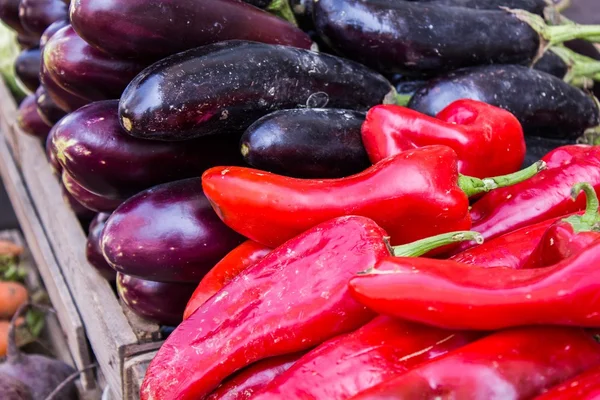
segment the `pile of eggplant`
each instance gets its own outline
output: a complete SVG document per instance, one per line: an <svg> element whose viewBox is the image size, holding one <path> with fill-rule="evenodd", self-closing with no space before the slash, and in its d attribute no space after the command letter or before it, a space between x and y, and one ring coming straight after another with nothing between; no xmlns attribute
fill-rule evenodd
<svg viewBox="0 0 600 400"><path fill-rule="evenodd" d="M378 104L400 104L432 116L458 98L471 98L506 109L518 117L528 138L528 163L562 144L594 140L600 117L594 82L600 80L600 54L593 43L600 42L600 26L590 25L583 29L560 14L562 5L551 5L545 0L297 0L162 0L0 0L0 19L17 32L22 51L15 65L16 74L29 95L20 105L18 119L21 130L40 139L66 199L88 229L87 257L100 275L113 282L122 301L140 316L167 326L176 326L197 283L219 260L245 239L222 223L203 192L200 177L205 170L216 165L244 165L297 178L335 178L353 175L371 166L359 134L367 110Z"/></svg>

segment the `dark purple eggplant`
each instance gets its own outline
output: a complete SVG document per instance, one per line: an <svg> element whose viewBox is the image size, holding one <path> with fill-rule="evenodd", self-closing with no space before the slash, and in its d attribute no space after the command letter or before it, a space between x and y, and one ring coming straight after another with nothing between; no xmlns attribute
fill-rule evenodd
<svg viewBox="0 0 600 400"><path fill-rule="evenodd" d="M544 17L544 11L549 4L546 0L406 0L409 1L430 4L435 4L456 7L463 7L484 10L496 10L503 6L511 9L521 9Z"/></svg>
<svg viewBox="0 0 600 400"><path fill-rule="evenodd" d="M70 207L74 213L82 223L88 223L95 217L96 213L93 211L88 209L81 204L74 198L70 194L61 182L62 195L64 200Z"/></svg>
<svg viewBox="0 0 600 400"><path fill-rule="evenodd" d="M127 199L125 198L111 198L96 194L86 189L73 178L67 171L63 170L62 173L62 182L65 188L74 199L83 206L88 209L97 212L112 212Z"/></svg>
<svg viewBox="0 0 600 400"><path fill-rule="evenodd" d="M300 178L335 178L348 176L362 171L371 165L361 139L361 127L366 114L362 112L336 109L292 109L278 111L263 117L250 126L243 135L241 141L241 152L247 163L256 168L279 174Z"/></svg>
<svg viewBox="0 0 600 400"><path fill-rule="evenodd" d="M53 102L62 110L68 113L76 110L90 103L90 101L69 92L60 87L49 75L46 70L42 62L40 76L41 85L42 85Z"/></svg>
<svg viewBox="0 0 600 400"><path fill-rule="evenodd" d="M548 153L556 148L576 143L572 140L564 139L556 139L533 136L525 136L526 148L526 154L523 166L524 168L538 161Z"/></svg>
<svg viewBox="0 0 600 400"><path fill-rule="evenodd" d="M45 149L46 157L49 163L53 173L59 180L62 179L62 167L59 162L51 146L52 140L51 133L47 137L45 144Z"/></svg>
<svg viewBox="0 0 600 400"><path fill-rule="evenodd" d="M94 218L90 224L87 238L86 249L86 256L87 260L97 271L100 274L108 281L116 281L117 272L109 266L101 252L100 245L100 238L107 219L109 218L110 214L106 213L99 213Z"/></svg>
<svg viewBox="0 0 600 400"><path fill-rule="evenodd" d="M143 140L127 135L118 123L118 100L109 100L90 104L68 115L55 126L52 132L53 149L62 165L79 184L91 192L113 199L125 198L157 184L200 175L208 168L218 165L239 165L243 163L239 150L239 135L227 135L203 138L185 142L163 142Z"/></svg>
<svg viewBox="0 0 600 400"><path fill-rule="evenodd" d="M465 69L451 73L433 80L416 92L409 103L409 107L420 112L433 116L455 100L466 98L482 101L507 110L514 114L522 124L526 135L561 138L575 138L581 135L586 129L597 126L600 122L599 110L592 98L580 90L551 75L522 66L508 65L493 65Z"/></svg>
<svg viewBox="0 0 600 400"><path fill-rule="evenodd" d="M186 305L197 286L197 283L156 282L145 280L120 273L117 274L117 290L120 298L134 313L143 318L154 321L162 325L178 325L183 319L183 315Z"/></svg>
<svg viewBox="0 0 600 400"><path fill-rule="evenodd" d="M125 88L134 77L149 64L136 61L118 59L91 46L78 36L71 26L66 26L55 33L51 39L46 44L43 58L45 71L61 88L84 99L91 101L118 99Z"/></svg>
<svg viewBox="0 0 600 400"><path fill-rule="evenodd" d="M184 0L174 1L138 0L78 0L71 4L71 23L79 35L86 41L96 47L116 56L143 59L157 59L199 46L227 40L238 39L293 46L308 49L313 44L306 34L286 21L248 4L234 0Z"/></svg>
<svg viewBox="0 0 600 400"><path fill-rule="evenodd" d="M39 86L35 93L38 110L41 117L45 122L51 126L58 122L58 121L67 114L63 110L59 108L49 95L47 94L46 90L43 86Z"/></svg>
<svg viewBox="0 0 600 400"><path fill-rule="evenodd" d="M42 51L49 39L57 32L63 28L70 25L68 20L58 20L51 24L44 32L41 37L39 41L39 46Z"/></svg>
<svg viewBox="0 0 600 400"><path fill-rule="evenodd" d="M35 95L31 94L24 99L19 106L17 114L17 122L22 131L41 140L45 140L47 137L51 127L43 121L37 110L37 105Z"/></svg>
<svg viewBox="0 0 600 400"><path fill-rule="evenodd" d="M24 28L19 17L19 8L20 0L0 0L0 20L13 30L20 36L29 38L31 36Z"/></svg>
<svg viewBox="0 0 600 400"><path fill-rule="evenodd" d="M106 223L101 240L102 251L109 264L119 272L149 280L165 282L198 282L227 253L245 239L221 222L202 191L201 178L197 177L159 185L142 192L129 199L114 211Z"/></svg>
<svg viewBox="0 0 600 400"><path fill-rule="evenodd" d="M382 102L394 102L395 90L384 77L357 63L333 56L291 47L243 41L228 41L214 44L187 51L167 58L142 71L130 84L121 97L119 109L121 124L132 136L148 139L174 141L227 132L242 132L257 119L276 110L305 107L314 108L321 107L365 110Z"/></svg>
<svg viewBox="0 0 600 400"><path fill-rule="evenodd" d="M551 51L547 51L534 65L534 69L538 70L557 77L563 79L568 72L569 71L569 67L561 57Z"/></svg>
<svg viewBox="0 0 600 400"><path fill-rule="evenodd" d="M33 93L39 86L40 84L39 78L41 62L41 53L39 48L35 48L33 49L25 50L21 52L15 61L15 75L24 86Z"/></svg>
<svg viewBox="0 0 600 400"><path fill-rule="evenodd" d="M411 77L407 77L403 75L399 74L393 74L389 79L395 88L398 96L407 99L406 101L408 101L416 91L422 87L428 82L426 77L421 77L417 78Z"/></svg>
<svg viewBox="0 0 600 400"><path fill-rule="evenodd" d="M19 8L19 15L21 23L27 31L39 37L40 37L49 26L57 20L68 20L68 7L60 0L21 0Z"/></svg>
<svg viewBox="0 0 600 400"><path fill-rule="evenodd" d="M19 46L21 50L27 50L37 48L39 47L39 39L35 37L29 36L26 34L20 35L22 34L18 35L16 39Z"/></svg>

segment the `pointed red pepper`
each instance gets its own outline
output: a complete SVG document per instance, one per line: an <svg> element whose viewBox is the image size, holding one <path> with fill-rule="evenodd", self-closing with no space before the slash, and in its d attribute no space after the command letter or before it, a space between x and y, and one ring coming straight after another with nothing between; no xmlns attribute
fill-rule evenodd
<svg viewBox="0 0 600 400"><path fill-rule="evenodd" d="M530 178L545 167L543 163L537 163L526 169L511 175L493 178L480 179L459 175L457 168L457 153L447 146L428 146L423 148L407 151L381 161L363 172L347 178L323 180L290 178L249 168L235 167L221 167L211 168L203 174L202 181L204 192L218 215L231 228L250 239L267 246L274 247L323 222L343 215L360 215L372 219L390 234L392 244L403 244L445 232L470 229L471 224L468 197Z"/></svg>
<svg viewBox="0 0 600 400"><path fill-rule="evenodd" d="M396 378L382 383L353 397L352 400L431 399L486 399L519 400L530 399L549 388L600 364L600 346L589 332L576 328L546 327L526 327L498 332L467 345L446 355L415 368Z"/></svg>
<svg viewBox="0 0 600 400"><path fill-rule="evenodd" d="M598 366L581 374L570 380L564 382L558 386L552 388L544 394L534 399L537 400L596 400L600 399L600 368Z"/></svg>
<svg viewBox="0 0 600 400"><path fill-rule="evenodd" d="M460 173L481 178L489 176L508 174L519 170L525 158L526 149L522 127L517 119L510 112L476 100L462 99L451 103L434 118L405 107L393 105L379 105L370 109L362 126L362 141L373 164L404 151L429 145L446 145L455 150L458 155L458 169Z"/></svg>

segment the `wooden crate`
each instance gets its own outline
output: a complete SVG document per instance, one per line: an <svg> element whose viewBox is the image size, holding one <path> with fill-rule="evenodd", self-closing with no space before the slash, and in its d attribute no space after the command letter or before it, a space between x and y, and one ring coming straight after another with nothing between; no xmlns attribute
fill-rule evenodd
<svg viewBox="0 0 600 400"><path fill-rule="evenodd" d="M45 151L39 141L23 133L16 124L16 106L4 83L0 82L0 148L0 172L28 242L35 249L34 256L46 285L63 285L51 291L52 301L71 296L75 304L71 310L71 323L69 347L78 356L77 365L84 365L91 357L85 352L84 337L88 340L113 399L137 399L140 395L131 388L139 387L139 382L131 382L130 379L141 379L140 371L157 348L156 344L146 345L161 340L158 325L140 319L123 308L110 285L88 263L85 256L86 236L75 215L63 200L60 186L46 159Z"/></svg>

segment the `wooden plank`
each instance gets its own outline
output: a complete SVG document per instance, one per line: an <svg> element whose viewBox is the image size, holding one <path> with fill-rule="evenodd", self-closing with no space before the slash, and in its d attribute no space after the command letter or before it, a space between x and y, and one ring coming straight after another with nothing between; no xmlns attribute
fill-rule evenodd
<svg viewBox="0 0 600 400"><path fill-rule="evenodd" d="M124 370L124 392L123 399L128 400L138 400L142 382L149 364L156 355L157 351L150 351L150 352L139 354L125 361Z"/></svg>
<svg viewBox="0 0 600 400"><path fill-rule="evenodd" d="M3 133L16 163L20 166L20 156L18 150L18 138L14 130L17 123L17 106L10 91L4 83L4 81L0 80L0 129Z"/></svg>

